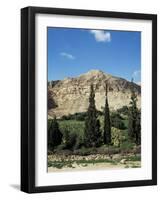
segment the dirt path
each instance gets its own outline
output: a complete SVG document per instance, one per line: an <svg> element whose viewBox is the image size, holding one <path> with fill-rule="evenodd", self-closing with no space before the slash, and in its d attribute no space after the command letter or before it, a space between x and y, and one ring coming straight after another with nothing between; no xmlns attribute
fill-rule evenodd
<svg viewBox="0 0 161 200"><path fill-rule="evenodd" d="M79 164L79 165L75 163L71 166L73 166L72 168L68 167L64 167L60 169L53 167L48 167L48 172L60 172L73 171L71 172L75 171L79 171L94 170L108 170L106 169L111 170L109 169L115 170L119 169L132 168L141 167L141 162L139 161L130 161L132 162L128 162L125 164L118 163L118 164L107 163L103 163L87 164Z"/></svg>

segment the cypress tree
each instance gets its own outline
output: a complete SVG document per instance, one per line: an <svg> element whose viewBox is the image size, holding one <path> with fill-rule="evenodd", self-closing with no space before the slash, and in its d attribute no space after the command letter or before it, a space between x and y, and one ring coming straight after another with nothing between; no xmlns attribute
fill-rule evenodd
<svg viewBox="0 0 161 200"><path fill-rule="evenodd" d="M138 109L137 117L136 126L136 141L135 141L137 145L140 145L141 143L141 113Z"/></svg>
<svg viewBox="0 0 161 200"><path fill-rule="evenodd" d="M63 135L60 130L59 127L59 125L55 116L54 119L52 121L48 131L48 145L49 149L52 149L56 146L60 144L61 144Z"/></svg>
<svg viewBox="0 0 161 200"><path fill-rule="evenodd" d="M130 139L137 144L140 144L140 133L141 129L140 120L140 115L139 111L137 107L137 97L134 90L132 86L132 83L131 86L131 98L129 110L129 114L128 118L129 116L128 130L128 134ZM133 83L133 80L130 82Z"/></svg>
<svg viewBox="0 0 161 200"><path fill-rule="evenodd" d="M111 129L110 114L108 102L107 91L107 84L106 82L105 93L105 102L104 117L104 144L110 144L111 142Z"/></svg>
<svg viewBox="0 0 161 200"><path fill-rule="evenodd" d="M87 116L85 122L84 138L84 142L86 147L96 147L100 145L101 143L101 136L100 123L98 119L97 118L97 111L95 105L95 95L93 85L91 85L90 89L89 106L87 112Z"/></svg>

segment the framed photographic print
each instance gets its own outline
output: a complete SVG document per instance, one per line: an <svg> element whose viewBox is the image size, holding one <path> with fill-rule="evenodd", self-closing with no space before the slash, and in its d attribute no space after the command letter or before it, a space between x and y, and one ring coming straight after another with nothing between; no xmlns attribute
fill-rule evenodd
<svg viewBox="0 0 161 200"><path fill-rule="evenodd" d="M42 192L109 188L153 185L157 185L157 16L153 14L143 14L86 10L33 7L29 7L21 9L21 190L29 193Z"/></svg>

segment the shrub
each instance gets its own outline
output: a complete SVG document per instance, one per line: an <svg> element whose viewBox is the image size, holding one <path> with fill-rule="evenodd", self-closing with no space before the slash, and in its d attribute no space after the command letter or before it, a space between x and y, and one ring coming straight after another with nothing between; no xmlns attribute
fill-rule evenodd
<svg viewBox="0 0 161 200"><path fill-rule="evenodd" d="M71 149L75 146L76 142L77 135L75 134L71 134L69 130L67 128L64 130L63 141L65 145L66 150L67 149Z"/></svg>
<svg viewBox="0 0 161 200"><path fill-rule="evenodd" d="M108 154L109 147L107 145L103 145L97 149L97 153L100 154Z"/></svg>
<svg viewBox="0 0 161 200"><path fill-rule="evenodd" d="M111 122L113 127L124 130L125 128L126 130L126 128L123 121L122 122L123 118L122 117L119 113L115 112L117 113L112 113L111 118Z"/></svg>
<svg viewBox="0 0 161 200"><path fill-rule="evenodd" d="M85 112L81 112L83 113L76 113L73 115L73 119L77 120L78 121L84 121L87 116L87 113Z"/></svg>
<svg viewBox="0 0 161 200"><path fill-rule="evenodd" d="M94 154L98 151L97 150L95 147L91 148L87 148L83 147L80 149L78 149L74 151L75 156L76 155L85 156L89 155Z"/></svg>
<svg viewBox="0 0 161 200"><path fill-rule="evenodd" d="M68 130L70 133L70 134L74 134L81 135L83 136L84 132L84 122L80 121L72 120L59 120L59 123L60 129L64 136L64 133L67 128Z"/></svg>
<svg viewBox="0 0 161 200"><path fill-rule="evenodd" d="M56 150L61 151L59 150L64 150L66 147L66 145L64 143L59 145L56 147Z"/></svg>
<svg viewBox="0 0 161 200"><path fill-rule="evenodd" d="M61 120L71 120L84 121L87 115L87 113L86 112L82 112L80 113L70 114L66 116L67 115L62 116Z"/></svg>
<svg viewBox="0 0 161 200"><path fill-rule="evenodd" d="M63 134L61 132L59 128L59 125L57 121L56 116L51 122L49 127L48 128L48 148L51 150L56 146L60 145L62 141Z"/></svg>
<svg viewBox="0 0 161 200"><path fill-rule="evenodd" d="M112 144L117 147L121 147L120 146L125 139L125 136L123 135L123 131L122 131L119 129L112 127Z"/></svg>
<svg viewBox="0 0 161 200"><path fill-rule="evenodd" d="M120 148L113 146L109 146L108 150L108 154L111 155L120 153Z"/></svg>
<svg viewBox="0 0 161 200"><path fill-rule="evenodd" d="M117 112L120 114L128 115L128 107L126 106L121 107L123 108L117 109Z"/></svg>
<svg viewBox="0 0 161 200"><path fill-rule="evenodd" d="M70 120L70 116L63 115L61 119L62 120Z"/></svg>
<svg viewBox="0 0 161 200"><path fill-rule="evenodd" d="M132 152L135 145L135 144L128 141L124 141L126 142L123 142L120 146L121 153L124 154L131 153Z"/></svg>
<svg viewBox="0 0 161 200"><path fill-rule="evenodd" d="M81 135L77 135L76 140L76 142L74 146L74 150L81 148L83 145L83 141L84 143L83 138L83 136Z"/></svg>

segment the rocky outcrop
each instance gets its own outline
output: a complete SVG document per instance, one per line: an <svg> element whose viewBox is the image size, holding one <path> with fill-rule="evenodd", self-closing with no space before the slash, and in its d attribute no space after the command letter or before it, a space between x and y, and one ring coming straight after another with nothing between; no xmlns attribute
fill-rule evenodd
<svg viewBox="0 0 161 200"><path fill-rule="evenodd" d="M125 105L129 105L131 94L131 89L132 87L137 95L138 101L138 107L140 107L141 89L139 85L130 82L124 79L110 75L98 70L92 70L84 74L80 75L79 77L71 78L67 78L63 80L49 82L48 85L48 117L51 118L55 115L58 117L60 117L64 115L73 114L77 112L84 112L87 110L89 101L90 85L93 84L95 89L95 96L96 106L98 110L102 110L104 106L105 100L105 83L109 84L108 85L108 97L109 105L111 110L115 110L124 106Z"/></svg>

